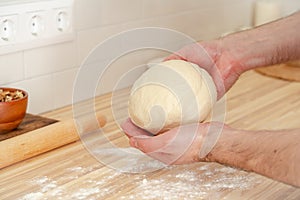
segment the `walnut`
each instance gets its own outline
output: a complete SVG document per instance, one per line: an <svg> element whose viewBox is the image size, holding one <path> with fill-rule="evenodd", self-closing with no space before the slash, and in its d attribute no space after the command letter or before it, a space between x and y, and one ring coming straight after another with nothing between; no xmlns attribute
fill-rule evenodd
<svg viewBox="0 0 300 200"><path fill-rule="evenodd" d="M0 89L0 102L9 102L11 101L20 99L24 97L24 96L23 92L16 90L18 91L13 92L6 90L8 91L6 91L2 89Z"/></svg>

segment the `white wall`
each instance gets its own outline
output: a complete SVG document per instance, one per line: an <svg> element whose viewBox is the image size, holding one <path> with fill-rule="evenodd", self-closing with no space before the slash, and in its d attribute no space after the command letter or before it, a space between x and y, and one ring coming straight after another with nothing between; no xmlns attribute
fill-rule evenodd
<svg viewBox="0 0 300 200"><path fill-rule="evenodd" d="M100 42L112 35L131 28L150 26L166 27L180 31L193 37L197 40L203 40L217 37L224 33L238 29L239 27L251 25L252 15L252 4L254 0L170 0L75 0L75 19L74 23L76 35L76 39L74 41L0 56L0 85L7 85L22 88L28 91L30 95L29 112L34 113L39 113L47 111L71 104L74 79L81 63L88 53L93 48ZM161 52L150 52L137 54L139 59L125 59L120 62L116 62L115 65L119 65L127 70L132 66L132 62L139 63L145 63L150 59L162 55ZM120 73L116 71L111 74Z"/></svg>

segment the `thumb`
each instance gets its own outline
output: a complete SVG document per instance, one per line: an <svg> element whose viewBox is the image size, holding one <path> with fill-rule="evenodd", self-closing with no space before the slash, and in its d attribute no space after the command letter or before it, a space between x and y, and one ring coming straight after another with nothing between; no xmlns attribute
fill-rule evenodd
<svg viewBox="0 0 300 200"><path fill-rule="evenodd" d="M140 128L133 124L130 118L129 118L125 120L126 121L121 124L121 127L126 135L130 138L131 137L142 135L148 135L148 136L152 135L152 134Z"/></svg>

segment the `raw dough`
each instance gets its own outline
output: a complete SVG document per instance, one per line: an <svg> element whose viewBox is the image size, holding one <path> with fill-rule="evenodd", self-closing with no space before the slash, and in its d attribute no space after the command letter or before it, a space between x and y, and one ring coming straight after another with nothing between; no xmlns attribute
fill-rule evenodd
<svg viewBox="0 0 300 200"><path fill-rule="evenodd" d="M178 126L185 124L199 122L203 121L207 117L216 101L217 95L216 88L210 75L205 70L194 64L181 60L169 60L152 67L145 72L134 84L132 88L129 100L129 116L134 124L154 134L157 134Z"/></svg>

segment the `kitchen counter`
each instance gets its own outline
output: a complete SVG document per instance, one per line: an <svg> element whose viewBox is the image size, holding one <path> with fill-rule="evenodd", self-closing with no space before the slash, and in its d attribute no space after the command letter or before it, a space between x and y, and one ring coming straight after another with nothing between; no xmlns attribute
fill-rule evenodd
<svg viewBox="0 0 300 200"><path fill-rule="evenodd" d="M0 199L138 199L265 199L300 199L300 189L270 179L254 173L228 167L215 163L200 163L178 166L170 166L156 171L145 173L123 173L99 162L87 151L82 143L78 141L27 160L18 163L0 170ZM236 128L252 130L267 129L275 130L280 129L300 128L300 83L283 81L263 76L253 71L249 71L243 75L226 96L226 122ZM116 123L110 105L111 93L95 98L96 109L101 111L107 118L107 124L103 129L108 138L112 143L120 148L129 149L128 141ZM128 89L124 89L114 93L114 98L118 99L118 119L125 119L127 115L127 105ZM72 107L71 106L43 114L43 116L60 120L70 119L72 115ZM118 157L114 158L114 152L110 151L111 162L118 162ZM134 168L138 160L133 160L130 167ZM82 102L82 109L90 102ZM143 168L152 163L143 163Z"/></svg>

